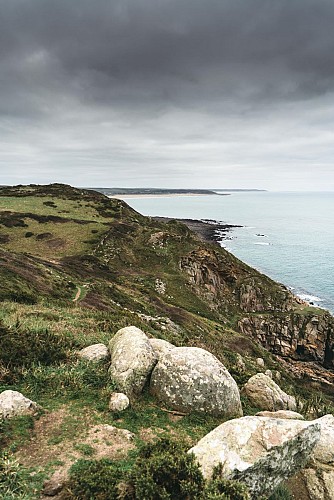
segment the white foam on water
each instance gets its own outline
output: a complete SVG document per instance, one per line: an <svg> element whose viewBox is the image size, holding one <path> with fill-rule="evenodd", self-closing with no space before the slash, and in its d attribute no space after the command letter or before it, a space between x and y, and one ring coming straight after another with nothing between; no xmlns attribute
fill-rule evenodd
<svg viewBox="0 0 334 500"><path fill-rule="evenodd" d="M255 242L252 244L256 245L269 246L270 244L271 243L263 242Z"/></svg>
<svg viewBox="0 0 334 500"><path fill-rule="evenodd" d="M308 302L323 302L323 299L320 298L316 296L309 294L302 293L298 293L297 296L303 300L307 301Z"/></svg>

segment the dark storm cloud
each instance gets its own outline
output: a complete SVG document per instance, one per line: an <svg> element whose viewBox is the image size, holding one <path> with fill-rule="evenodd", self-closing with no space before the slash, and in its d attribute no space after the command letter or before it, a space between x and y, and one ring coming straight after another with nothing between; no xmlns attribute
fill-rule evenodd
<svg viewBox="0 0 334 500"><path fill-rule="evenodd" d="M69 166L83 165L88 175L89 163L101 182L108 171L116 172L125 183L127 175L157 184L157 178L163 179L162 169L168 168L181 178L187 178L191 164L200 178L204 158L214 175L221 163L237 172L244 168L258 170L279 157L281 171L285 170L285 162L299 143L303 145L306 163L313 164L316 150L318 167L326 170L331 151L330 140L324 144L322 138L311 149L309 137L332 124L332 93L334 89L334 2L330 0L99 0L92 1L0 0L0 137L4 142L0 159L1 168L16 159L18 179L25 168L31 168L37 178L43 164L47 172L67 178ZM288 124L294 129L295 140L288 136L283 144L279 144ZM87 183L94 183L94 178L87 175Z"/></svg>

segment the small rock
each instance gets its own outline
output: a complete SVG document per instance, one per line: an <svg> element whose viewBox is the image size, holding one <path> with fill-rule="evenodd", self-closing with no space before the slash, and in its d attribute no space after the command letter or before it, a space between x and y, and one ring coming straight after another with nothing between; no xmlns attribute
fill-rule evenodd
<svg viewBox="0 0 334 500"><path fill-rule="evenodd" d="M79 357L80 357L89 361L97 362L101 360L107 359L109 356L109 352L107 346L101 343L91 345L83 349L78 353Z"/></svg>
<svg viewBox="0 0 334 500"><path fill-rule="evenodd" d="M173 349L176 347L172 344L162 339L152 338L153 339L149 339L149 341L159 360L162 356L163 356L168 353Z"/></svg>
<svg viewBox="0 0 334 500"><path fill-rule="evenodd" d="M289 410L296 411L296 401L294 397L287 394L270 378L263 373L258 373L249 379L242 390L246 395L252 404L262 410L274 411L281 410Z"/></svg>
<svg viewBox="0 0 334 500"><path fill-rule="evenodd" d="M265 373L265 375L272 379L273 379L273 374L271 370L267 369L264 373Z"/></svg>
<svg viewBox="0 0 334 500"><path fill-rule="evenodd" d="M5 390L0 395L0 418L11 418L16 416L27 415L32 415L38 411L39 407L36 403L30 400L24 396L19 392L10 390Z"/></svg>
<svg viewBox="0 0 334 500"><path fill-rule="evenodd" d="M261 367L264 367L265 365L263 358L257 358L256 361L257 365Z"/></svg>
<svg viewBox="0 0 334 500"><path fill-rule="evenodd" d="M242 372L244 372L246 370L246 366L244 361L242 357L238 352L237 354L236 367Z"/></svg>
<svg viewBox="0 0 334 500"><path fill-rule="evenodd" d="M305 420L303 415L300 414L294 411L286 410L279 410L277 411L264 411L258 412L255 416L267 417L274 418L286 419L301 420Z"/></svg>
<svg viewBox="0 0 334 500"><path fill-rule="evenodd" d="M109 410L115 412L117 412L125 410L129 406L130 402L128 397L123 393L113 393L111 396L109 403Z"/></svg>
<svg viewBox="0 0 334 500"><path fill-rule="evenodd" d="M281 373L279 371L275 371L274 376L275 374L275 379L278 381L280 381L282 377L281 378Z"/></svg>
<svg viewBox="0 0 334 500"><path fill-rule="evenodd" d="M43 485L43 487L42 494L46 496L55 496L64 488L65 478L60 476L57 472L50 478L50 479L45 481Z"/></svg>

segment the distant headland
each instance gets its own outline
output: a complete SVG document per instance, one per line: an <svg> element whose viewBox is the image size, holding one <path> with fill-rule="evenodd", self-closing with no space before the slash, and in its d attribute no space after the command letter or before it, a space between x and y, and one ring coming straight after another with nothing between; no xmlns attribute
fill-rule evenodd
<svg viewBox="0 0 334 500"><path fill-rule="evenodd" d="M96 188L96 187L91 189L93 189L104 194L108 196L189 196L210 195L223 196L235 192L264 191L259 189L179 189L157 188L102 188L104 187Z"/></svg>

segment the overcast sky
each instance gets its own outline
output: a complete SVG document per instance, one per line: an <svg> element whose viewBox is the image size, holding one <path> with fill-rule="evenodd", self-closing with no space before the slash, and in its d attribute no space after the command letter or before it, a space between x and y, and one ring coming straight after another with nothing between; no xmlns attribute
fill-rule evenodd
<svg viewBox="0 0 334 500"><path fill-rule="evenodd" d="M79 186L137 187L258 188L273 190L334 190L334 0L4 0L0 1L0 184L64 182Z"/></svg>

